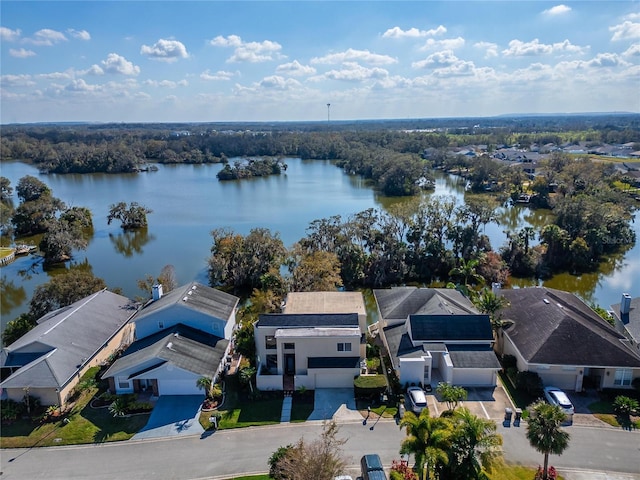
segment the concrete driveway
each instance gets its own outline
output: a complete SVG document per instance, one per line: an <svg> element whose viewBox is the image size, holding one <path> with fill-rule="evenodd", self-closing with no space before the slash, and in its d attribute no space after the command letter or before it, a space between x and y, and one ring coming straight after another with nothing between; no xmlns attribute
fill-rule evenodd
<svg viewBox="0 0 640 480"><path fill-rule="evenodd" d="M333 419L341 421L357 420L361 421L363 417L356 408L353 388L334 388L330 389L315 389L314 406L314 410L307 420L328 420Z"/></svg>
<svg viewBox="0 0 640 480"><path fill-rule="evenodd" d="M204 395L164 395L159 397L155 405L148 422L146 426L131 438L134 440L153 438L195 435L201 435L204 431L198 420L200 412L201 405L204 399Z"/></svg>
<svg viewBox="0 0 640 480"><path fill-rule="evenodd" d="M508 407L514 409L512 402L504 390L500 383L495 387L464 387L467 391L467 399L459 404L469 409L471 413L482 418L491 419L497 421L504 419L505 409ZM427 402L432 415L438 416L447 409L446 403L441 400L434 389L431 393L427 394Z"/></svg>

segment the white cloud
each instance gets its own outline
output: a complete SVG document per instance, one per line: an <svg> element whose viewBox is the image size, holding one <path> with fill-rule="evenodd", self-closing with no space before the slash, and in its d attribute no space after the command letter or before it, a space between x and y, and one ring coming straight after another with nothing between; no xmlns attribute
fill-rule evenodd
<svg viewBox="0 0 640 480"><path fill-rule="evenodd" d="M465 44L465 40L461 37L456 37L458 38L444 39L440 40L428 39L425 43L420 49L421 51L428 50L433 50L437 49L444 50L454 50L463 47Z"/></svg>
<svg viewBox="0 0 640 480"><path fill-rule="evenodd" d="M494 43L488 42L478 42L473 45L475 48L484 49L485 51L485 58L490 58L498 56L498 45Z"/></svg>
<svg viewBox="0 0 640 480"><path fill-rule="evenodd" d="M419 38L438 35L446 33L447 29L443 25L439 25L437 28L428 30L420 30L414 27L408 30L404 30L400 27L396 26L384 32L382 36L384 38Z"/></svg>
<svg viewBox="0 0 640 480"><path fill-rule="evenodd" d="M48 80L71 79L73 78L73 73L70 69L70 71L62 72L55 72L43 74L38 74L37 77L40 78Z"/></svg>
<svg viewBox="0 0 640 480"><path fill-rule="evenodd" d="M149 80L144 81L143 84L155 87L168 88L174 88L188 86L187 80L181 80L177 82L169 80L162 80L160 81L148 79Z"/></svg>
<svg viewBox="0 0 640 480"><path fill-rule="evenodd" d="M388 77L389 73L387 70L377 67L370 68L364 67L354 62L345 62L342 69L338 70L332 70L325 73L322 77L333 80L357 82L372 79L380 79Z"/></svg>
<svg viewBox="0 0 640 480"><path fill-rule="evenodd" d="M289 78L285 79L284 77L275 75L273 76L266 77L261 81L259 83L260 87L268 89L284 90L288 90L298 88L301 86L300 82L294 79Z"/></svg>
<svg viewBox="0 0 640 480"><path fill-rule="evenodd" d="M234 35L229 35L228 37L218 36L208 42L210 45L220 47L231 47L235 49L233 54L226 62L241 62L256 63L274 60L283 56L279 53L283 47L279 43L268 40L260 42L243 42L240 36Z"/></svg>
<svg viewBox="0 0 640 480"><path fill-rule="evenodd" d="M97 76L104 75L104 71L99 65L93 64L89 69L82 71L78 72L82 75L92 75Z"/></svg>
<svg viewBox="0 0 640 480"><path fill-rule="evenodd" d="M68 84L64 89L69 92L94 92L100 90L101 86L93 84L88 84L85 80L81 79L77 79Z"/></svg>
<svg viewBox="0 0 640 480"><path fill-rule="evenodd" d="M119 74L133 76L140 74L140 67L135 65L124 57L114 53L110 53L105 60L101 62L104 72L114 74Z"/></svg>
<svg viewBox="0 0 640 480"><path fill-rule="evenodd" d="M221 70L212 75L208 69L200 74L200 79L208 81L229 81L233 78L235 74L231 72Z"/></svg>
<svg viewBox="0 0 640 480"><path fill-rule="evenodd" d="M437 52L428 56L426 59L412 63L412 68L425 68L429 69L445 67L453 65L460 61L454 54L452 50L445 50L443 51Z"/></svg>
<svg viewBox="0 0 640 480"><path fill-rule="evenodd" d="M351 48L343 52L335 53L320 57L311 58L311 64L337 64L354 61L358 61L374 65L385 65L397 63L398 60L389 56L372 53L367 50L356 50Z"/></svg>
<svg viewBox="0 0 640 480"><path fill-rule="evenodd" d="M623 17L623 20L627 20L631 21L640 20L640 12L635 12L628 14Z"/></svg>
<svg viewBox="0 0 640 480"><path fill-rule="evenodd" d="M174 62L181 58L188 58L189 55L184 44L176 40L164 39L160 39L153 46L142 45L140 52L141 55L144 55L156 60L164 61L169 63Z"/></svg>
<svg viewBox="0 0 640 480"><path fill-rule="evenodd" d="M31 50L27 50L23 48L19 48L21 49L11 49L10 48L9 53L12 57L21 58L26 58L31 57L36 55L36 53L35 52Z"/></svg>
<svg viewBox="0 0 640 480"><path fill-rule="evenodd" d="M68 34L77 39L83 40L87 41L91 39L91 37L88 31L84 30L77 30L69 28L67 31Z"/></svg>
<svg viewBox="0 0 640 480"><path fill-rule="evenodd" d="M542 44L537 38L529 42L523 42L517 39L509 42L509 48L502 51L504 56L531 56L546 55L561 52L575 54L582 54L589 50L590 46L582 47L572 44L567 38L562 42L551 44Z"/></svg>
<svg viewBox="0 0 640 480"><path fill-rule="evenodd" d="M4 41L11 42L19 40L19 39L21 35L21 30L19 29L13 30L6 27L0 27L0 40Z"/></svg>
<svg viewBox="0 0 640 480"><path fill-rule="evenodd" d="M285 74L292 76L299 76L312 75L316 73L316 69L310 66L301 64L296 60L292 61L294 62L279 65L276 69L276 73L280 73Z"/></svg>
<svg viewBox="0 0 640 480"><path fill-rule="evenodd" d="M554 16L561 15L569 13L572 9L569 7L563 4L559 5L557 5L549 9L543 11L542 13L549 16Z"/></svg>
<svg viewBox="0 0 640 480"><path fill-rule="evenodd" d="M597 68L604 67L629 66L630 64L621 59L617 54L609 53L602 53L597 55L592 59L585 62L585 65L589 67L593 67Z"/></svg>
<svg viewBox="0 0 640 480"><path fill-rule="evenodd" d="M51 46L55 44L63 41L67 41L67 39L63 33L55 30L49 29L41 29L34 34L32 38L26 38L25 42L41 46Z"/></svg>
<svg viewBox="0 0 640 480"><path fill-rule="evenodd" d="M613 32L612 41L616 41L623 40L640 38L640 23L635 23L627 20L620 24L608 28Z"/></svg>
<svg viewBox="0 0 640 480"><path fill-rule="evenodd" d="M31 78L31 76L26 74L16 75L11 75L9 74L0 76L0 84L5 87L26 87L35 85L35 82Z"/></svg>
<svg viewBox="0 0 640 480"><path fill-rule="evenodd" d="M632 44L622 55L626 57L635 57L640 56L640 44Z"/></svg>

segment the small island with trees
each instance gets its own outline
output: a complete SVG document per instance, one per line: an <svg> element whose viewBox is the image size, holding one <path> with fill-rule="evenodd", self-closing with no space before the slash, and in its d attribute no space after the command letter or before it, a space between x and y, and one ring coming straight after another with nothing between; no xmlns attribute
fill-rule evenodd
<svg viewBox="0 0 640 480"><path fill-rule="evenodd" d="M278 175L287 170L287 164L280 160L275 158L268 157L266 158L250 158L244 161L236 161L232 167L227 161L224 168L217 173L217 177L219 181L232 180L236 180L245 178L269 176L270 175Z"/></svg>

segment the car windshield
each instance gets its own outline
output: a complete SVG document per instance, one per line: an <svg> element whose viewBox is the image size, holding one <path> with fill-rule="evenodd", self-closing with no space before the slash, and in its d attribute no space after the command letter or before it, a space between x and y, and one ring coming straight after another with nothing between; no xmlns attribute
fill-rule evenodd
<svg viewBox="0 0 640 480"><path fill-rule="evenodd" d="M558 391L552 391L551 394L561 406L566 408L570 408L572 405L570 401L564 392Z"/></svg>

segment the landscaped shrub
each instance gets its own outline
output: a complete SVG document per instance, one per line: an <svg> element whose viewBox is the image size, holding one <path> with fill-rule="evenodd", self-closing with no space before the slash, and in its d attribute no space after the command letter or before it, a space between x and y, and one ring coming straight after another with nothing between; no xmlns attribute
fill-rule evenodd
<svg viewBox="0 0 640 480"><path fill-rule="evenodd" d="M18 402L8 399L0 401L0 418L3 423L10 423L18 419L26 411L26 407L24 403Z"/></svg>
<svg viewBox="0 0 640 480"><path fill-rule="evenodd" d="M543 389L543 383L539 375L536 372L524 371L518 373L516 379L516 388L526 391L530 395L536 397L542 395Z"/></svg>
<svg viewBox="0 0 640 480"><path fill-rule="evenodd" d="M390 472L390 480L418 480L418 475L409 467L408 462L402 461L392 460L392 466Z"/></svg>
<svg viewBox="0 0 640 480"><path fill-rule="evenodd" d="M613 403L613 407L615 412L620 415L628 416L637 412L640 411L640 405L638 401L629 397L620 395L615 398Z"/></svg>
<svg viewBox="0 0 640 480"><path fill-rule="evenodd" d="M361 375L354 380L354 393L356 398L367 399L372 400L376 399L387 390L387 385L385 375Z"/></svg>
<svg viewBox="0 0 640 480"><path fill-rule="evenodd" d="M516 368L517 370L517 360L515 356L506 354L502 356L502 366L505 371L506 371L511 368Z"/></svg>

